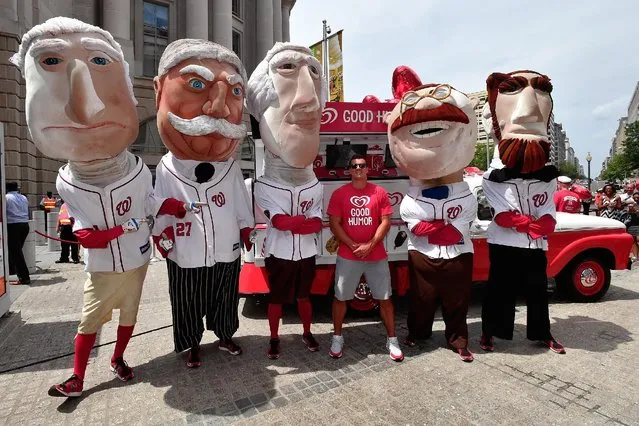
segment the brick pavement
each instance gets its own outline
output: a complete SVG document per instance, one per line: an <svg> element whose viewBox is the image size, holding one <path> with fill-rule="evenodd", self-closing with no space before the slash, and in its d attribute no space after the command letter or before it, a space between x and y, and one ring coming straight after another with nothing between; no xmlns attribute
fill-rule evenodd
<svg viewBox="0 0 639 426"><path fill-rule="evenodd" d="M443 324L439 315L433 337L415 348L405 348L406 361L394 364L386 355L384 330L375 316L349 315L344 333L346 341L344 358L335 361L327 356L331 332L329 299L315 299L317 324L313 327L322 347L319 353L309 353L301 341L301 327L293 309L287 309L281 331L283 355L274 362L264 356L269 335L264 302L243 299L237 340L245 350L238 358L219 351L214 334L205 333L203 367L195 371L184 368L185 355L173 353L165 262L151 264L144 289L136 333L127 351L127 360L139 376L129 384L120 383L107 369L115 338L117 315L100 333L88 367L83 398L69 400L47 397L47 387L70 376L72 360L73 340L78 318L85 275L79 265L54 265L51 254L38 247L38 266L44 270L13 304L11 314L0 319L0 383L4 393L0 400L0 423L9 424L296 424L510 424L514 423L613 424L639 424L639 388L636 334L639 330L637 311L639 271L614 271L613 286L603 302L595 304L575 304L554 300L551 309L553 333L568 347L568 355L559 356L525 339L525 306L519 306L514 341L497 341L497 352L485 355L477 345L480 328L480 291L475 292L469 316L472 349L477 350L475 363L465 364L444 347ZM405 334L406 301L398 301L398 335ZM19 369L23 365L61 356L54 360Z"/></svg>

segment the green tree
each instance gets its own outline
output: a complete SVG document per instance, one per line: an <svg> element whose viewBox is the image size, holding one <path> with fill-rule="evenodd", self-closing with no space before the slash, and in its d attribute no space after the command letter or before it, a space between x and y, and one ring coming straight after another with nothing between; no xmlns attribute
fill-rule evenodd
<svg viewBox="0 0 639 426"><path fill-rule="evenodd" d="M603 172L601 177L605 180L610 181L621 180L630 174L631 169L628 157L625 152L618 154L614 155L609 161L604 172Z"/></svg>
<svg viewBox="0 0 639 426"><path fill-rule="evenodd" d="M573 163L572 163L565 162L560 165L559 170L561 174L562 175L570 177L572 179L579 177L579 173L577 168L575 164Z"/></svg>
<svg viewBox="0 0 639 426"><path fill-rule="evenodd" d="M634 170L639 169L639 121L635 121L635 122L626 126L626 136L624 144L624 156L625 154L629 175Z"/></svg>
<svg viewBox="0 0 639 426"><path fill-rule="evenodd" d="M477 167L481 170L487 170L487 162L486 147L486 143L482 142L476 143L475 153L474 157L469 166ZM494 147L494 144L489 144L489 150L490 154L487 158L489 159L488 164L492 159Z"/></svg>

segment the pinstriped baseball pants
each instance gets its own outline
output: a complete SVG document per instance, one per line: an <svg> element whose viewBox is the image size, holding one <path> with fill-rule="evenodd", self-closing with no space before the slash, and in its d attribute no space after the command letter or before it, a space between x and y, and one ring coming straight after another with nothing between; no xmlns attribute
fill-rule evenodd
<svg viewBox="0 0 639 426"><path fill-rule="evenodd" d="M232 262L224 263L216 263L213 267L182 268L170 259L166 259L167 263L169 282L169 291L172 310L174 342L176 352L180 352L200 343L204 330L203 316L206 316L206 329L213 331L220 340L230 339L239 327L238 309L239 299L239 282L240 258Z"/></svg>

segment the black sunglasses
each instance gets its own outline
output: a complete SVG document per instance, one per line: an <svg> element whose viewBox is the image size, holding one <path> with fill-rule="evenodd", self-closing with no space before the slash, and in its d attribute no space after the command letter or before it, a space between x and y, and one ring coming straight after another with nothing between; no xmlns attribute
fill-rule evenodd
<svg viewBox="0 0 639 426"><path fill-rule="evenodd" d="M351 169L363 169L367 167L367 164L363 163L355 163L357 164L352 164L348 167Z"/></svg>

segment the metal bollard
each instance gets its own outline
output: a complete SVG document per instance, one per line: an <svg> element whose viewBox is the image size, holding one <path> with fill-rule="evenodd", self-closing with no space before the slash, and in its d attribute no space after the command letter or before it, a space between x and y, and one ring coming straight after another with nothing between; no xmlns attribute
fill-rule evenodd
<svg viewBox="0 0 639 426"><path fill-rule="evenodd" d="M58 220L58 211L50 211L47 215L47 223L48 235L53 236L57 236L56 232ZM60 242L50 238L48 240L48 251L61 251L61 246Z"/></svg>
<svg viewBox="0 0 639 426"><path fill-rule="evenodd" d="M36 228L35 220L31 220L28 222L29 228L29 232L26 239L22 249L23 255L30 274L36 273L36 257L35 250L36 240L35 236L37 235L34 231L35 226Z"/></svg>
<svg viewBox="0 0 639 426"><path fill-rule="evenodd" d="M29 226L32 233L35 230L45 234L45 215L44 211L34 211L33 214L34 223L34 227ZM39 246L47 245L47 239L41 235L34 232L35 236L35 244Z"/></svg>

